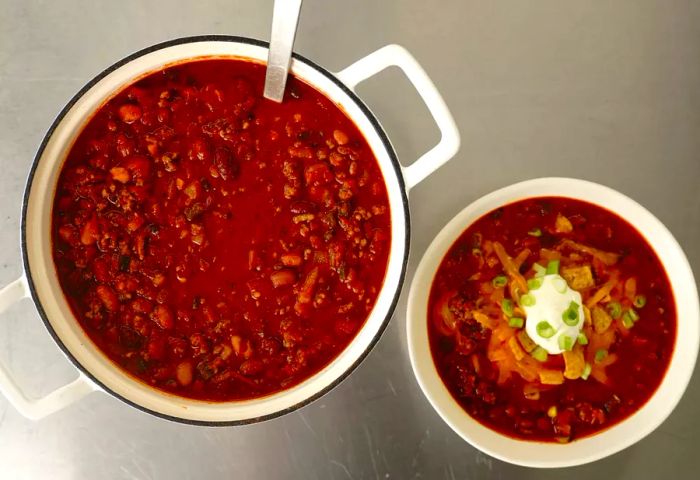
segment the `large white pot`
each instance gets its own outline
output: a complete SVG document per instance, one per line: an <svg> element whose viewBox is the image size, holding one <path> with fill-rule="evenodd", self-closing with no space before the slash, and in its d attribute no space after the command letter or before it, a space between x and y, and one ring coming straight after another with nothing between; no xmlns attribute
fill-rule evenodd
<svg viewBox="0 0 700 480"><path fill-rule="evenodd" d="M18 410L28 417L37 419L58 410L96 390L107 392L135 407L168 419L196 424L227 425L255 422L283 414L306 404L319 397L339 383L360 363L380 337L392 314L403 282L408 255L410 234L407 191L456 154L459 145L459 135L448 109L427 75L407 51L396 45L389 45L367 56L335 75L297 54L290 65L293 74L318 89L343 109L360 129L375 154L386 183L391 210L392 240L386 277L372 312L354 340L325 368L297 386L259 399L230 402L210 402L186 399L151 388L126 374L106 357L91 341L76 321L62 293L53 263L50 232L52 202L60 169L70 147L87 119L110 96L143 75L166 65L200 57L235 57L265 63L268 53L267 43L240 37L206 36L179 39L154 46L133 54L104 71L84 87L61 112L47 133L37 153L26 187L22 213L21 232L24 275L0 291L0 311L24 297L31 296L48 330L58 345L81 372L78 379L41 399L28 399L4 366L0 365L0 390ZM442 134L440 142L410 166L404 167L399 164L392 146L376 118L352 90L357 84L389 66L400 67L426 103Z"/></svg>
<svg viewBox="0 0 700 480"><path fill-rule="evenodd" d="M428 248L418 267L411 286L408 300L407 337L411 363L420 387L434 408L447 424L466 441L491 456L519 465L546 468L573 466L593 461L613 454L635 443L650 433L665 420L677 404L686 389L696 362L700 337L700 315L696 285L688 262L680 246L666 227L647 210L635 201L607 187L586 181L566 178L541 178L515 184L488 194L468 206L453 218L441 231ZM434 277L444 256L462 232L483 215L506 204L529 198L546 196L565 197L596 204L617 214L637 228L658 256L669 277L678 315L675 345L667 372L656 392L642 408L623 421L597 434L566 444L558 444L518 440L489 429L469 416L454 399L442 381L435 367L428 339L428 299Z"/></svg>

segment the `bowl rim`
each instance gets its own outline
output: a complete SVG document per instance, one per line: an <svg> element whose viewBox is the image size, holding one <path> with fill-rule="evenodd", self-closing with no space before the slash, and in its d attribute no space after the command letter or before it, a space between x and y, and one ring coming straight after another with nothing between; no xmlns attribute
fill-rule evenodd
<svg viewBox="0 0 700 480"><path fill-rule="evenodd" d="M59 112L44 135L31 164L24 190L20 226L20 240L23 266L31 298L47 331L63 353L77 369L104 392L141 411L160 418L184 424L203 426L234 426L252 424L279 417L310 404L332 390L352 374L370 353L385 331L394 313L405 281L410 249L411 224L407 190L398 157L386 133L375 115L358 96L330 71L296 52L292 52L292 58L315 70L336 86L353 101L374 129L386 153L397 180L402 202L397 206L404 211L396 213L404 222L403 258L401 258L396 289L393 293L385 315L366 347L348 367L344 372L315 393L294 404L273 412L258 416L233 420L206 420L185 418L157 411L128 398L109 387L76 358L57 333L42 305L30 268L27 234L27 218L34 177L46 147L54 132L75 104L95 85L106 76L135 60L152 52L184 44L214 42L229 42L269 48L269 42L248 37L228 35L197 35L177 38L155 44L137 51L112 64L94 76L77 91ZM140 382L145 386L161 394L166 398L179 396L159 390ZM319 372L303 381L314 378Z"/></svg>
<svg viewBox="0 0 700 480"><path fill-rule="evenodd" d="M471 203L454 216L439 232L424 253L412 280L407 303L406 331L410 362L418 384L431 405L442 419L469 444L494 457L513 464L539 468L557 468L585 464L614 454L632 445L652 432L668 417L680 400L691 378L697 358L700 341L700 311L697 288L688 260L679 244L664 224L640 204L623 194L607 186L580 179L557 177L542 177L508 185L483 196ZM476 421L454 400L437 373L427 337L427 301L435 274L446 253L462 232L483 215L501 206L525 199L538 197L562 197L580 200L605 208L632 224L656 253L668 276L676 305L683 305L684 317L678 316L674 350L661 383L647 401L630 416L597 433L565 445L517 439L497 432ZM619 211L628 209L647 222L644 226L636 224ZM599 441L603 438L621 437L611 444ZM663 242L669 251L661 251L653 246ZM660 392L668 397L664 403L658 403ZM679 334L681 322L690 329ZM676 289L684 281L686 288ZM602 196L612 201L604 204ZM654 238L650 238L650 230L654 230ZM624 428L626 436L620 435ZM668 264L673 262L674 270Z"/></svg>

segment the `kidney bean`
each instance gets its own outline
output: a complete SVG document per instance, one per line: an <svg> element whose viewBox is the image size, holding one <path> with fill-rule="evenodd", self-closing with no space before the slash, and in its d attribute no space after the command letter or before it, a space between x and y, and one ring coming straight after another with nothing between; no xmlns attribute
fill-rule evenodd
<svg viewBox="0 0 700 480"><path fill-rule="evenodd" d="M120 119L125 123L129 124L133 123L141 118L142 112L141 108L137 105L131 104L125 104L120 107L118 111Z"/></svg>
<svg viewBox="0 0 700 480"><path fill-rule="evenodd" d="M243 375L250 376L256 376L260 374L263 370L264 366L261 361L255 359L251 359L243 362L240 367L240 371Z"/></svg>
<svg viewBox="0 0 700 480"><path fill-rule="evenodd" d="M91 219L86 222L81 231L80 239L82 244L87 245L92 245L97 241L99 237L99 233L97 220L94 215Z"/></svg>
<svg viewBox="0 0 700 480"><path fill-rule="evenodd" d="M281 263L286 266L298 266L302 264L302 260L301 255L297 254L287 253L289 254L284 254L280 256Z"/></svg>
<svg viewBox="0 0 700 480"><path fill-rule="evenodd" d="M120 304L118 299L116 295L113 290L109 287L105 285L99 285L96 289L96 293L107 310L111 311L115 311L119 309Z"/></svg>
<svg viewBox="0 0 700 480"><path fill-rule="evenodd" d="M151 319L161 328L165 330L169 330L173 328L175 324L174 322L174 318L170 310L166 306L162 305L157 305L151 314Z"/></svg>
<svg viewBox="0 0 700 480"><path fill-rule="evenodd" d="M176 378L179 384L183 386L188 386L191 384L193 377L193 369L191 361L184 361L179 363L176 367Z"/></svg>
<svg viewBox="0 0 700 480"><path fill-rule="evenodd" d="M333 180L333 176L328 166L324 163L316 163L305 168L304 173L306 184L312 186L319 186L328 184Z"/></svg>
<svg viewBox="0 0 700 480"><path fill-rule="evenodd" d="M294 284L296 281L296 274L292 270L288 269L284 269L274 272L270 275L270 279L274 288L282 287L282 286Z"/></svg>

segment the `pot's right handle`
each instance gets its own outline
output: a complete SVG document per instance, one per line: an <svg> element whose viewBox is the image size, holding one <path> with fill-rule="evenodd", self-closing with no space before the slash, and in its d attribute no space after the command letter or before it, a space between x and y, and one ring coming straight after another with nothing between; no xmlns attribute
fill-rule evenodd
<svg viewBox="0 0 700 480"><path fill-rule="evenodd" d="M13 378L6 366L0 363L0 391L17 410L24 416L30 419L35 420L42 418L64 408L96 390L95 385L81 373L76 380L55 390L42 398L34 399L28 397ZM0 315L12 305L29 296L29 290L26 279L23 275L0 290Z"/></svg>
<svg viewBox="0 0 700 480"><path fill-rule="evenodd" d="M411 54L404 48L398 45L392 44L378 50L357 61L336 74L341 81L351 89L361 82L387 68L391 66L397 66L402 70L423 100L434 119L441 133L441 138L437 145L424 154L412 164L402 169L407 188L411 189L453 157L460 147L460 135L454 120L449 110L437 89L426 73Z"/></svg>

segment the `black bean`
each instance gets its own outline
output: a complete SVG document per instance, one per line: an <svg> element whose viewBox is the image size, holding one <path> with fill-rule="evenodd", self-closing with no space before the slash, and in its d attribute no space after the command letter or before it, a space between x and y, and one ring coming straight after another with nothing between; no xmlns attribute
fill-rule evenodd
<svg viewBox="0 0 700 480"><path fill-rule="evenodd" d="M129 256L125 255L121 255L119 258L118 266L119 264L119 270L123 272L128 272L129 270L130 262L131 260Z"/></svg>
<svg viewBox="0 0 700 480"><path fill-rule="evenodd" d="M130 327L126 326L121 326L119 333L119 339L121 344L128 349L133 350L137 350L141 348L144 343L144 338L140 334Z"/></svg>

